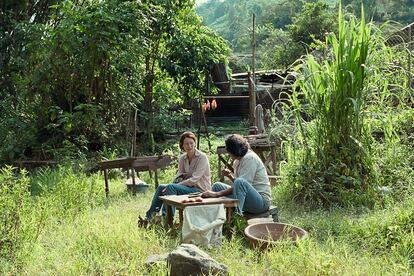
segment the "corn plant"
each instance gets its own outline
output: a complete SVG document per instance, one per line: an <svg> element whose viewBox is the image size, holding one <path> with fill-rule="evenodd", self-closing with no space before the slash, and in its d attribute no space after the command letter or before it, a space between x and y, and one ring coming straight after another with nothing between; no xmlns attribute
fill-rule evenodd
<svg viewBox="0 0 414 276"><path fill-rule="evenodd" d="M295 84L296 89L290 100L292 106L295 111L300 141L302 150L300 151L302 172L298 172L302 177L298 196L316 201L323 204L332 203L339 200L349 190L363 190L367 188L367 179L370 175L371 166L369 156L369 139L368 130L365 124L367 92L365 86L369 64L369 56L375 44L371 34L371 24L365 24L364 15L359 23L352 17L346 22L340 8L339 12L338 35L332 33L326 36L325 45L330 54L325 60L320 61L312 55L308 55L300 70L300 75Z"/></svg>

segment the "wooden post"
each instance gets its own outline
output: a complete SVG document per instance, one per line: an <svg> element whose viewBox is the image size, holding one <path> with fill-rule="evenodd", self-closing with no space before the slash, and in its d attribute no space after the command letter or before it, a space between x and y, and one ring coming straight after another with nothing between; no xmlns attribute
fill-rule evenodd
<svg viewBox="0 0 414 276"><path fill-rule="evenodd" d="M134 118L133 124L134 124L133 128L133 132L132 139L133 139L132 143L132 147L130 155L130 157L135 157L136 153L136 146L137 128L137 109L135 109Z"/></svg>
<svg viewBox="0 0 414 276"><path fill-rule="evenodd" d="M249 98L249 112L250 110L249 118L250 126L254 126L255 124L255 120L254 116L256 104L256 90L255 69L255 62L256 40L256 36L255 32L256 18L255 13L253 13L252 32L252 73L248 72Z"/></svg>
<svg viewBox="0 0 414 276"><path fill-rule="evenodd" d="M158 177L158 171L156 168L154 171L155 184L155 188L158 188L159 184Z"/></svg>
<svg viewBox="0 0 414 276"><path fill-rule="evenodd" d="M183 209L179 209L179 216L180 226L184 225L183 224Z"/></svg>
<svg viewBox="0 0 414 276"><path fill-rule="evenodd" d="M408 29L408 86L411 90L413 88L412 85L412 64L412 50L413 48L412 43L413 45L412 36L412 29L414 25L412 24L411 24Z"/></svg>
<svg viewBox="0 0 414 276"><path fill-rule="evenodd" d="M172 228L173 224L173 223L172 206L168 204L165 204L164 202L164 204L166 208L166 227Z"/></svg>
<svg viewBox="0 0 414 276"><path fill-rule="evenodd" d="M211 143L210 141L208 127L206 118L205 113L202 106L203 104L204 99L201 95L200 97L200 111L201 109L200 116L200 122L198 130L197 144L197 148L199 148L201 135L201 128L203 124L204 126L204 127L208 144L209 150L211 153Z"/></svg>
<svg viewBox="0 0 414 276"><path fill-rule="evenodd" d="M104 173L105 185L105 194L107 198L109 194L108 176L108 174L107 169L104 169Z"/></svg>
<svg viewBox="0 0 414 276"><path fill-rule="evenodd" d="M251 72L248 72L248 81L249 99L249 118L250 126L253 126L254 124L254 112L256 104L256 95L254 87L254 85Z"/></svg>
<svg viewBox="0 0 414 276"><path fill-rule="evenodd" d="M218 157L217 155L218 167L218 179L223 182L224 178L223 176L222 178L222 170L221 166L220 153L217 153Z"/></svg>
<svg viewBox="0 0 414 276"><path fill-rule="evenodd" d="M201 135L201 131L202 125L204 122L204 117L205 119L203 107L204 99L202 95L200 95L199 98L200 117L199 124L197 142L197 148L199 149ZM209 77L208 74L209 74L206 70L205 75L205 77L204 82L205 92L208 96L210 93ZM207 128L206 124L205 127Z"/></svg>
<svg viewBox="0 0 414 276"><path fill-rule="evenodd" d="M255 13L253 13L253 17L252 30L253 31L252 38L252 77L254 86L253 87L254 91L256 90L255 85L256 87L255 69L255 61L256 43L256 38L255 29L256 21L256 17Z"/></svg>
<svg viewBox="0 0 414 276"><path fill-rule="evenodd" d="M201 133L201 127L203 122L202 120L203 114L202 116L203 110L203 106L202 108L203 103L203 99L201 95L199 97L199 101L200 115L198 128L197 139L197 148L199 149Z"/></svg>

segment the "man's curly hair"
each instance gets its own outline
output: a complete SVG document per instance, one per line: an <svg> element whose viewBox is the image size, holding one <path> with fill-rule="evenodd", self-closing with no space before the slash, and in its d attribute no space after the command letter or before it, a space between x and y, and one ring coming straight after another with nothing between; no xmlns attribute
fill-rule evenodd
<svg viewBox="0 0 414 276"><path fill-rule="evenodd" d="M227 152L237 157L242 157L246 154L249 149L249 144L247 140L242 136L238 134L232 134L228 136L227 136L225 140L225 144Z"/></svg>

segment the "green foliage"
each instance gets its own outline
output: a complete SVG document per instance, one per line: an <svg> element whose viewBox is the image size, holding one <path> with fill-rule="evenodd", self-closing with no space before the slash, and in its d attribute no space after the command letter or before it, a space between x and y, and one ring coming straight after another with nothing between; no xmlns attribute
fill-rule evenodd
<svg viewBox="0 0 414 276"><path fill-rule="evenodd" d="M0 177L0 200L1 222L0 230L1 234L0 245L0 262L2 269L6 268L11 264L18 269L26 263L33 249L44 229L57 225L62 221L72 220L91 208L102 204L104 199L103 185L99 185L96 177L88 177L81 173L76 173L69 167L61 167L56 170L45 169L29 177L24 170L19 175L11 167L6 167L1 170ZM30 190L34 196L30 197Z"/></svg>
<svg viewBox="0 0 414 276"><path fill-rule="evenodd" d="M374 251L381 252L381 254L385 254L391 250L392 251L407 257L412 261L414 258L414 247L413 230L412 226L414 223L414 207L412 199L397 207L391 208L387 213L381 212L367 220L356 225L350 235L354 240L357 243L362 241Z"/></svg>
<svg viewBox="0 0 414 276"><path fill-rule="evenodd" d="M284 70L285 68L289 68L301 55L305 53L305 49L303 45L299 43L294 42L291 37L288 33L281 30L274 29L269 33L269 37L264 40L263 41L259 48L261 52L260 61L260 65L265 69L270 69L268 70L277 69Z"/></svg>
<svg viewBox="0 0 414 276"><path fill-rule="evenodd" d="M288 32L293 41L293 42L302 43L306 45L310 45L314 40L324 40L325 36L329 33L336 29L336 14L331 11L329 5L321 1L318 1L314 3L305 3L302 8L302 9L298 15L293 17L293 21L291 25L288 26Z"/></svg>
<svg viewBox="0 0 414 276"><path fill-rule="evenodd" d="M287 68L310 49L314 40L323 39L325 35L335 29L335 13L328 4L323 1L283 1L277 0L265 2L261 1L252 1L239 3L228 1L219 2L211 1L198 8L199 13L203 16L206 23L213 28L229 42L234 52L242 54L250 53L252 49L252 39L251 30L252 26L251 17L252 12L256 14L256 44L257 48L256 57L256 64L259 69L283 69ZM234 57L233 71L245 71L250 69L251 57L243 60ZM230 12L213 19L209 11L215 6L227 9Z"/></svg>
<svg viewBox="0 0 414 276"><path fill-rule="evenodd" d="M265 1L261 0L249 1L232 1L210 1L198 7L197 11L203 18L205 23L210 26L220 34L225 39L229 42L234 52L243 52L250 51L251 47L251 37L250 33L252 25L252 14L255 13L257 17L257 26L269 24L276 28L283 28L291 22L291 17L298 11L302 5L302 1L281 1L277 0Z"/></svg>
<svg viewBox="0 0 414 276"><path fill-rule="evenodd" d="M170 75L181 92L180 98L185 98L189 102L201 93L204 86L204 79L205 75L211 68L213 63L220 61L225 61L228 48L221 38L203 26L201 26L201 22L194 12L192 1L152 1L146 8L149 18L149 27L151 31L146 33L144 37L146 44L144 56L145 56L145 73L143 97L144 99L142 107L141 118L144 118L146 133L146 140L151 151L155 150L153 131L154 133L155 117L154 111L158 105L155 101L156 96L154 89L157 84L166 73ZM167 93L171 96L174 97L174 93Z"/></svg>
<svg viewBox="0 0 414 276"><path fill-rule="evenodd" d="M25 51L12 53L8 66L18 65L3 84L11 92L2 94L8 104L2 105L2 115L10 114L10 121L21 121L25 124L5 125L5 130L19 127L23 134L26 129L33 138L19 139L9 144L14 150L3 150L3 160L12 159L24 155L46 156L50 158L50 154L42 149L44 143L46 147L57 148L61 147L64 140L76 144L82 134L91 149L107 141L109 133L114 136L121 130L122 125L117 123L123 118L125 112L139 100L135 92L141 81L139 66L136 61L139 57L140 44L136 43L145 21L137 3L110 1L104 3L92 2L82 6L67 0L61 4L52 6L54 11L46 24L31 24L27 21L17 22L13 27L14 37ZM7 142L8 136L1 140ZM6 81L14 83L10 86Z"/></svg>
<svg viewBox="0 0 414 276"><path fill-rule="evenodd" d="M104 196L102 175L93 175L87 176L68 167L62 167L52 170L43 170L26 178L26 184L29 183L34 197L26 199L32 204L22 216L23 226L28 221L37 228L38 238L30 240L25 248L19 251L20 256L24 256L18 264L15 259L1 260L0 270L2 274L129 274L165 275L169 270L168 265L162 262L150 268L145 267L144 262L149 256L171 252L180 244L180 233L158 227L147 229L137 228L136 221L138 214L143 215L151 202L153 187L148 193L131 196L126 193L124 179L110 179L111 191L109 199ZM365 274L369 275L384 274L400 275L410 274L412 270L414 234L412 230L413 219L413 176L406 179L405 186L412 187L408 197L399 197L394 200L385 199L384 204L372 209L356 207L321 209L315 210L293 201L285 188L291 184L273 187L273 198L279 204L281 221L302 227L309 232L309 239L296 243L281 242L274 248L264 251L251 249L242 233L246 222L239 218L233 227L235 231L231 237L225 237L220 248L201 248L216 260L228 266L230 274L239 275L250 275L253 270L255 275L292 274L305 275L326 274L342 275ZM174 175L176 167L171 167L160 173L160 180L165 183ZM399 130L408 124L409 114L394 119ZM216 154L208 152L214 177L216 170ZM222 145L223 137L212 137L213 146ZM146 173L139 175L149 184L154 183ZM206 139L201 139L201 149L207 152ZM171 153L178 154L176 140L171 149ZM109 157L115 154L108 150L102 153ZM18 180L17 175L13 181Z"/></svg>
<svg viewBox="0 0 414 276"><path fill-rule="evenodd" d="M173 38L166 45L166 54L162 64L163 66L176 81L180 85L180 89L184 90L185 96L193 98L199 95L205 86L205 74L210 71L215 63L224 62L230 51L228 46L223 39L207 27L201 25L201 21L194 11L182 12L180 20L177 24L177 28ZM187 55L181 55L184 51Z"/></svg>
<svg viewBox="0 0 414 276"><path fill-rule="evenodd" d="M363 1L351 0L343 0L342 3L344 7L348 10L360 16L361 4L364 3L365 14L366 18L371 18L375 21L380 22L384 22L390 20L397 21L403 25L412 23L414 19L413 13L414 7L413 2L409 0L399 0L383 1L367 0Z"/></svg>
<svg viewBox="0 0 414 276"><path fill-rule="evenodd" d="M7 167L0 170L0 252L0 264L8 260L16 260L16 262L20 262L19 255L20 251L30 239L30 235L34 230L34 226L24 223L29 219L28 215L30 207L30 194L28 189L29 179L24 171L21 177L16 177L16 176L11 167Z"/></svg>
<svg viewBox="0 0 414 276"><path fill-rule="evenodd" d="M328 4L320 1L306 3L302 2L301 9L291 16L292 23L287 26L287 31L277 30L268 32L268 38L264 41L260 47L262 54L261 58L263 66L268 69L277 68L284 69L290 66L303 55L314 50L315 46L319 41L324 40L327 34L333 32L336 28L336 14Z"/></svg>
<svg viewBox="0 0 414 276"><path fill-rule="evenodd" d="M369 56L375 44L371 37L371 26L365 24L364 20L357 24L354 19L345 22L340 11L339 16L339 35L330 34L325 41L332 51L332 58L319 62L312 55L308 55L296 83L297 88L293 94L290 102L295 113L300 145L294 159L299 160L295 180L296 198L316 204L328 205L336 203L350 202L354 196L362 196L364 201L364 194L369 192L372 167L370 158L369 135L365 121L366 101L369 95L365 89L367 71L370 67ZM303 120L302 114L306 114L307 121Z"/></svg>
<svg viewBox="0 0 414 276"><path fill-rule="evenodd" d="M302 202L306 201L312 205L366 205L372 207L377 204L381 205L412 194L411 180L413 175L411 152L412 127L411 94L406 87L407 73L404 69L406 61L403 47L390 48L385 45L383 31L389 26L385 25L380 28L363 28L359 23L349 30L353 23L351 18L349 25L340 25L340 34L337 41L332 33L327 39L327 46L320 43L301 69L296 90L291 99L290 105L279 105L284 113L282 121L274 115L274 133L283 140L282 149L285 161L281 162L280 175L286 182L285 192ZM393 191L388 195L384 195L382 191Z"/></svg>
<svg viewBox="0 0 414 276"><path fill-rule="evenodd" d="M42 204L48 204L48 216L57 218L61 218L65 217L69 218L74 217L92 207L102 203L103 195L103 185L100 185L96 178L89 178L85 175L81 173L75 173L71 167L61 167L56 170L52 170L48 169L40 171L32 180L31 186L33 191L36 191L36 194L45 200Z"/></svg>
<svg viewBox="0 0 414 276"><path fill-rule="evenodd" d="M332 0L325 0L315 1L311 0L301 1L274 0L270 1L255 0L249 1L227 1L208 1L197 8L198 13L203 17L205 23L216 31L230 43L232 50L238 55L233 58L232 68L234 72L250 70L251 58L244 58L252 52L252 36L251 32L252 24L252 12L256 13L257 39L256 66L261 69L283 69L287 68L298 59L309 51L313 50L312 43L316 40L324 41L325 35L335 30L337 13L334 7L338 5L340 1ZM365 14L366 20L372 20L380 24L389 20L399 21L401 26L413 22L412 10L414 5L405 0L383 1L369 1L350 0L341 2L345 12L360 17L361 4L364 3ZM265 34L260 32L266 30Z"/></svg>
<svg viewBox="0 0 414 276"><path fill-rule="evenodd" d="M225 61L228 47L219 37L204 26L195 14L192 1L131 1L112 0L108 1L41 1L48 9L24 1L11 5L2 6L1 13L7 15L0 31L6 55L1 57L0 78L0 122L0 140L4 146L0 148L1 161L12 161L18 158L52 158L57 155L74 152L84 153L101 149L104 145L125 144L123 138L128 127L126 119L131 112L138 110L142 130L151 134L154 130L161 133L170 128L162 116L158 116L154 122L154 110L166 111L183 104L190 106L190 97L197 96L203 86L205 73L217 61Z"/></svg>
<svg viewBox="0 0 414 276"><path fill-rule="evenodd" d="M264 251L250 249L243 235L243 224L241 219L237 225L237 231L230 237L225 238L220 248L201 248L216 260L227 265L231 274L248 275L254 269L255 273L262 275L279 273L308 275L321 274L336 274L351 275L355 273L378 274L408 274L412 269L412 248L413 234L412 230L413 204L412 200L406 200L400 204L375 210L351 208L347 209L313 210L294 204L289 197L284 198L289 205L282 205L281 220L285 222L300 226L308 231L310 235L308 239L296 244L280 243L274 248ZM111 180L111 197L106 201L101 190L99 196L91 200L95 203L84 209L70 208L63 212L56 212L62 202L67 202L62 197L71 196L66 193L57 193L51 198L46 191L36 197L38 210L42 206L47 212L40 234L24 262L19 268L13 263L7 263L0 268L2 273L53 274L92 274L96 273L109 274L166 274L169 268L164 262L147 270L143 263L151 255L169 253L180 244L180 233L156 227L149 229L138 229L136 225L137 215L145 213L152 196L152 192L132 197L127 195L122 180ZM73 180L72 176L78 176L87 187L89 181L94 181L96 176L71 175L70 170L60 169L56 171L45 171L31 179L31 183L37 182L51 185L43 187L47 191L53 189L55 181L60 183ZM103 180L100 176L98 185L103 187ZM170 169L166 174L171 175Z"/></svg>

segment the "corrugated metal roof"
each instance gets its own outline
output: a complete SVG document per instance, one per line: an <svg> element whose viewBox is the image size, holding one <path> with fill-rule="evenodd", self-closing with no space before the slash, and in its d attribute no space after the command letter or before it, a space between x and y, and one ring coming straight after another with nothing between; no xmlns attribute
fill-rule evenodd
<svg viewBox="0 0 414 276"><path fill-rule="evenodd" d="M409 37L410 29L411 31L411 42L413 41L414 29L414 22L406 26L398 31L394 33L387 39L386 43L390 46L395 46L404 43L408 43L410 39Z"/></svg>

